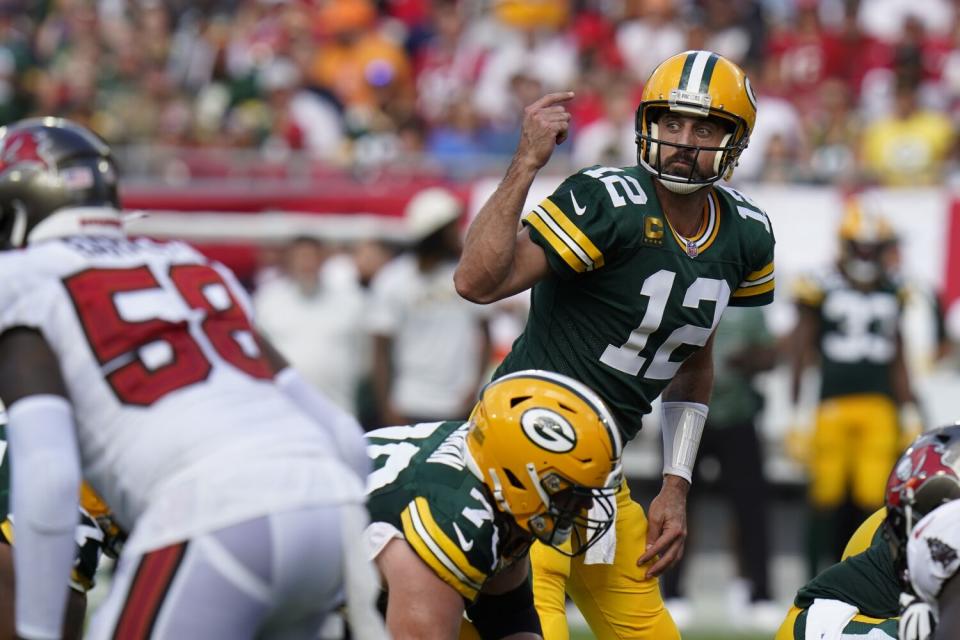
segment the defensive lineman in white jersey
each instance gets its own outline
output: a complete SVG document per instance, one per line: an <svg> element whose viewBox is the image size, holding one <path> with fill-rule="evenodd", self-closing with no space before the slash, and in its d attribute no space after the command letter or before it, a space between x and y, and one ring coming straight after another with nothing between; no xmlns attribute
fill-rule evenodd
<svg viewBox="0 0 960 640"><path fill-rule="evenodd" d="M917 438L903 454L888 479L885 504L887 513L884 532L891 547L903 590L898 631L901 640L955 640L960 637L960 579L957 575L960 564L960 422L954 425L928 431Z"/></svg>
<svg viewBox="0 0 960 640"><path fill-rule="evenodd" d="M960 564L960 500L953 500L931 512L918 522L907 543L907 562L909 577L914 593L931 607L937 621L935 639L960 638L960 578L956 578Z"/></svg>
<svg viewBox="0 0 960 640"><path fill-rule="evenodd" d="M373 592L372 571L348 544L364 527L363 482L367 462L359 426L311 391L252 330L248 299L230 272L183 244L126 239L116 193L116 172L108 147L92 133L66 120L44 119L19 122L0 131L0 238L6 246L0 256L0 396L9 406L9 441L13 463L11 491L18 532L15 544L17 632L24 638L58 638L72 557L77 495L81 474L104 497L130 535L110 594L89 632L92 638L177 638L314 637L323 619L348 590L358 611L352 616L361 637L386 637L360 594Z"/></svg>

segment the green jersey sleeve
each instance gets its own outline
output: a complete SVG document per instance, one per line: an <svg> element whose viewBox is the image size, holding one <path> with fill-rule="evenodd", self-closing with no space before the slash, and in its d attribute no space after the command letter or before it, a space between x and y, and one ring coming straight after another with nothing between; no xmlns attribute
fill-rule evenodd
<svg viewBox="0 0 960 640"><path fill-rule="evenodd" d="M551 269L562 277L570 277L601 268L611 260L616 249L618 208L634 202L630 195L643 193L636 179L617 169L602 167L584 170L567 178L554 192L525 215L523 222L530 230L530 238L545 250ZM618 188L613 189L611 180L617 180Z"/></svg>
<svg viewBox="0 0 960 640"><path fill-rule="evenodd" d="M462 512L452 515L434 500L420 496L411 501L400 514L404 537L418 555L441 579L452 587L469 602L475 600L484 583L496 569L497 557L494 547L498 543L492 518L480 520L465 517Z"/></svg>
<svg viewBox="0 0 960 640"><path fill-rule="evenodd" d="M741 230L744 272L739 286L731 293L730 306L761 306L769 304L773 301L775 288L774 252L775 238L769 217L753 200L736 190L719 184L718 192L727 199Z"/></svg>

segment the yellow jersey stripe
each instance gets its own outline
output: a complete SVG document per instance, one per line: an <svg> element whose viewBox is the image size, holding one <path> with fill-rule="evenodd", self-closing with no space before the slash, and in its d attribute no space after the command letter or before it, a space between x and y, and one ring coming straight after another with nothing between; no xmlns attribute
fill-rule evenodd
<svg viewBox="0 0 960 640"><path fill-rule="evenodd" d="M452 587L465 598L472 600L478 595L481 585L474 582L461 572L433 540L429 537L418 514L414 503L410 503L401 514L405 538L418 555L441 579Z"/></svg>
<svg viewBox="0 0 960 640"><path fill-rule="evenodd" d="M667 223L676 242L684 252L688 252L688 244L695 246L697 255L707 249L714 241L718 235L719 223L719 213L720 209L715 195L711 193L705 206L703 218L701 225L695 236L686 239L676 231L667 218Z"/></svg>
<svg viewBox="0 0 960 640"><path fill-rule="evenodd" d="M747 281L753 281L758 280L766 276L771 274L774 270L774 263L772 260L770 263L761 269L753 272L747 275L746 278Z"/></svg>
<svg viewBox="0 0 960 640"><path fill-rule="evenodd" d="M575 242L578 248L585 252L590 261L593 263L592 268L598 268L603 266L604 262L603 254L581 230L574 224L570 220L562 210L548 198L543 200L540 206L560 227L567 236Z"/></svg>
<svg viewBox="0 0 960 640"><path fill-rule="evenodd" d="M750 297L760 295L769 292L775 288L775 280L772 279L765 283L757 285L739 288L733 292L731 297Z"/></svg>
<svg viewBox="0 0 960 640"><path fill-rule="evenodd" d="M870 624L879 624L884 622L888 619L875 618L867 616L863 614L858 613L853 616L852 621Z"/></svg>
<svg viewBox="0 0 960 640"><path fill-rule="evenodd" d="M14 535L12 522L7 517L0 525L0 531L5 539L10 545L14 545Z"/></svg>
<svg viewBox="0 0 960 640"><path fill-rule="evenodd" d="M482 585L487 577L472 565L459 545L448 537L436 522L433 517L427 501L424 497L417 497L414 501L417 509L417 513L431 537L438 544L444 552L469 579L478 585Z"/></svg>
<svg viewBox="0 0 960 640"><path fill-rule="evenodd" d="M582 273L588 270L588 266L575 254L569 248L546 223L538 210L535 210L524 220L544 236L556 253L576 272Z"/></svg>
<svg viewBox="0 0 960 640"><path fill-rule="evenodd" d="M721 218L721 209L715 192L711 192L709 196L709 201L711 209L709 213L709 219L712 224L712 230L701 246L698 251L703 252L711 246L718 236L719 229Z"/></svg>

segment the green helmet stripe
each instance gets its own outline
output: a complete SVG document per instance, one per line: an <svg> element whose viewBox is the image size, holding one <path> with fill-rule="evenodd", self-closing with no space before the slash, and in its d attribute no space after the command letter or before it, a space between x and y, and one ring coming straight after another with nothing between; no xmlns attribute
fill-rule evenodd
<svg viewBox="0 0 960 640"><path fill-rule="evenodd" d="M694 61L696 57L696 52L691 52L687 56L683 66L678 88L685 91L692 70Z"/></svg>
<svg viewBox="0 0 960 640"><path fill-rule="evenodd" d="M714 69L719 58L716 54L711 53L705 65L703 72L699 90L702 93L708 93L711 79Z"/></svg>

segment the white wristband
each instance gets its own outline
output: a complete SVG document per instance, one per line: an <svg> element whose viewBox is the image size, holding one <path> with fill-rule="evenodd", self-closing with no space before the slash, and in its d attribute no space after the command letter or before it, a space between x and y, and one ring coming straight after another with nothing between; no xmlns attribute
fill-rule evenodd
<svg viewBox="0 0 960 640"><path fill-rule="evenodd" d="M709 407L703 404L691 402L661 402L661 428L664 456L663 473L682 477L692 484L692 473Z"/></svg>

